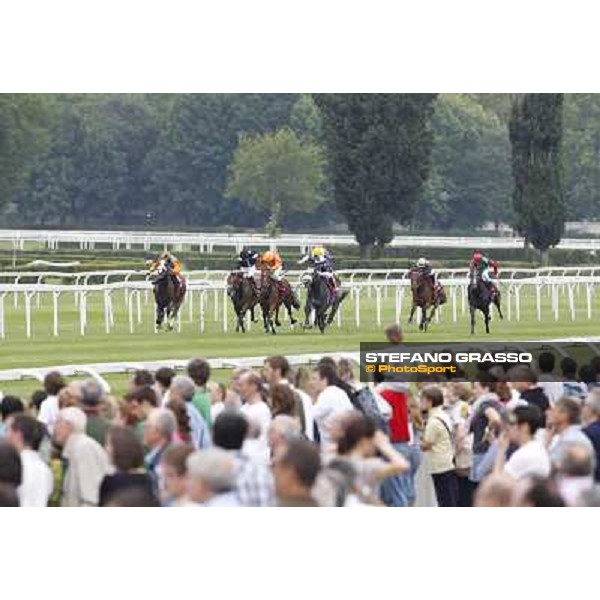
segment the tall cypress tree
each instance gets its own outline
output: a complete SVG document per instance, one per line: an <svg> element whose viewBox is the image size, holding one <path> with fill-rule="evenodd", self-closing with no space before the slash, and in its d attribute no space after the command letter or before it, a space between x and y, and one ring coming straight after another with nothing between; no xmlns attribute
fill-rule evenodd
<svg viewBox="0 0 600 600"><path fill-rule="evenodd" d="M346 219L359 244L363 255L368 256L373 245L383 246L393 238L392 226L394 222L409 223L429 174L432 143L432 134L430 124L436 94L314 94L314 99L322 114L324 138L327 146L337 208Z"/></svg>
<svg viewBox="0 0 600 600"><path fill-rule="evenodd" d="M525 94L514 97L509 124L509 132L512 149L512 166L514 181L513 204L517 220L515 224L518 231L537 249L541 252L543 261L547 260L547 250L559 242L564 231L566 212L563 187L561 152L563 132L562 112L563 108L563 94Z"/></svg>

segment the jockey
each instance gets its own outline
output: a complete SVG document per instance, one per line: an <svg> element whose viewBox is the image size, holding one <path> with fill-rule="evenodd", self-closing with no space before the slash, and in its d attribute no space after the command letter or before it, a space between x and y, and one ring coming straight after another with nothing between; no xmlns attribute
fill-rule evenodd
<svg viewBox="0 0 600 600"><path fill-rule="evenodd" d="M426 258L422 257L417 260L415 265L415 269L422 275L430 278L436 292L437 293L440 288L440 284L437 277L437 273L433 269L430 262Z"/></svg>
<svg viewBox="0 0 600 600"><path fill-rule="evenodd" d="M238 257L238 267L243 271L253 276L256 271L256 265L259 259L259 254L254 250L250 248L244 247L240 253Z"/></svg>
<svg viewBox="0 0 600 600"><path fill-rule="evenodd" d="M481 253L480 251L476 250L473 254L469 267L471 273L474 271L479 274L482 280L487 287L494 292L497 292L497 287L494 280L498 277L498 265L497 261L493 261ZM493 278L490 273L490 269L493 273Z"/></svg>
<svg viewBox="0 0 600 600"><path fill-rule="evenodd" d="M261 258L261 263L267 265L271 271L273 278L277 281L282 281L283 277L283 262L279 254L276 250L269 250L264 253Z"/></svg>
<svg viewBox="0 0 600 600"><path fill-rule="evenodd" d="M312 249L312 251L304 256L297 264L303 264L307 263L313 267L315 272L324 277L332 293L335 293L337 289L338 280L335 274L333 264L333 258L330 252L325 247L318 245Z"/></svg>
<svg viewBox="0 0 600 600"><path fill-rule="evenodd" d="M182 266L180 260L169 252L168 250L165 250L159 258L159 261L163 261L165 267L171 276L175 284L178 285L183 286L184 282L182 274Z"/></svg>

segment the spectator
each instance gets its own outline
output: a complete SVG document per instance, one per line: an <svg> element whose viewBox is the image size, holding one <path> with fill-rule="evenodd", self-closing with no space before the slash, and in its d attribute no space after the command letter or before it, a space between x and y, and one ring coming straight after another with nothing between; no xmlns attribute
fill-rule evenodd
<svg viewBox="0 0 600 600"><path fill-rule="evenodd" d="M509 507L513 505L513 500L516 489L516 484L514 478L502 473L494 473L484 478L478 486L474 496L474 507Z"/></svg>
<svg viewBox="0 0 600 600"><path fill-rule="evenodd" d="M538 357L538 362L539 376L538 378L539 386L547 397L550 405L553 405L563 394L563 384L554 373L555 365L555 357L553 353L549 352L542 352Z"/></svg>
<svg viewBox="0 0 600 600"><path fill-rule="evenodd" d="M123 490L134 488L144 488L145 492L150 494L154 493L153 479L144 469L144 452L142 444L134 431L128 427L118 426L112 426L106 437L106 450L109 458L115 470L113 474L106 475L100 484L99 502L102 507L110 504L114 496Z"/></svg>
<svg viewBox="0 0 600 600"><path fill-rule="evenodd" d="M86 415L82 410L76 407L63 408L59 413L59 417L55 424L53 438L56 445L62 449L62 456L68 462L64 478L62 506L97 506L99 501L99 492L100 484L105 475L109 473L110 467L107 454L97 441L88 436L85 432L86 428Z"/></svg>
<svg viewBox="0 0 600 600"><path fill-rule="evenodd" d="M262 444L266 447L267 431L272 418L271 412L262 395L262 381L260 375L254 371L249 371L242 375L239 382L239 390L243 403L241 411L251 424L254 424L258 431L258 438Z"/></svg>
<svg viewBox="0 0 600 600"><path fill-rule="evenodd" d="M148 386L151 387L154 385L155 381L154 377L151 372L145 369L140 369L135 371L132 379L129 385L129 392L132 392L139 388Z"/></svg>
<svg viewBox="0 0 600 600"><path fill-rule="evenodd" d="M598 386L597 378L597 374L595 368L590 365L582 365L579 370L579 378L582 383L585 384L588 390L589 391Z"/></svg>
<svg viewBox="0 0 600 600"><path fill-rule="evenodd" d="M280 415L286 415L298 418L298 407L297 400L292 389L288 385L280 384L276 384L269 388L269 395L271 408L273 417ZM300 409L302 406L300 402Z"/></svg>
<svg viewBox="0 0 600 600"><path fill-rule="evenodd" d="M179 399L170 399L166 406L166 408L172 412L175 417L177 424L177 428L173 438L173 442L181 444L192 444L192 432L189 415L186 406L185 402Z"/></svg>
<svg viewBox="0 0 600 600"><path fill-rule="evenodd" d="M279 415L273 419L269 427L268 436L268 442L271 456L275 456L282 446L283 446L290 440L300 438L302 433L298 420L286 415Z"/></svg>
<svg viewBox="0 0 600 600"><path fill-rule="evenodd" d="M593 389L585 401L584 412L586 416L586 425L583 429L583 433L590 439L595 453L595 470L594 477L596 482L600 482L600 389Z"/></svg>
<svg viewBox="0 0 600 600"><path fill-rule="evenodd" d="M509 417L509 429L507 433L503 434L496 457L495 472L503 472L516 479L522 479L530 477L548 478L551 471L551 464L547 450L541 442L535 439L536 432L541 425L542 417L540 410L535 405L518 406ZM505 460L509 442L516 445L518 449L512 453L508 461Z"/></svg>
<svg viewBox="0 0 600 600"><path fill-rule="evenodd" d="M103 447L106 441L106 435L112 424L108 420L101 416L100 411L104 393L103 389L95 379L90 379L85 381L81 385L81 407L87 418L86 431L87 435L93 438Z"/></svg>
<svg viewBox="0 0 600 600"><path fill-rule="evenodd" d="M157 397L158 404L164 408L169 400L169 390L172 380L176 376L175 370L169 367L160 367L155 374L155 383L154 387Z"/></svg>
<svg viewBox="0 0 600 600"><path fill-rule="evenodd" d="M8 440L19 453L22 465L22 483L18 489L20 506L27 507L46 507L52 493L54 484L51 470L38 453L44 434L44 425L31 416L23 414L17 414L12 418L7 436Z"/></svg>
<svg viewBox="0 0 600 600"><path fill-rule="evenodd" d="M194 383L196 388L192 401L193 404L201 415L210 430L212 424L211 417L211 406L207 384L210 377L210 365L205 359L198 358L190 361L187 366L187 373Z"/></svg>
<svg viewBox="0 0 600 600"><path fill-rule="evenodd" d="M61 389L58 395L58 405L60 409L71 407L81 407L81 381L71 381Z"/></svg>
<svg viewBox="0 0 600 600"><path fill-rule="evenodd" d="M263 376L270 389L277 384L287 385L294 391L294 398L296 405L296 412L300 420L304 434L311 441L314 437L314 427L313 404L309 395L303 390L296 387L291 383L290 378L292 374L288 360L282 356L271 356L266 359L263 368Z"/></svg>
<svg viewBox="0 0 600 600"><path fill-rule="evenodd" d="M443 410L444 399L442 391L438 386L429 386L421 391L422 406L428 413L427 423L421 444L421 450L429 453L430 463L430 469L435 489L437 502L440 507L452 507L458 505L458 486L454 464L454 441L452 433L450 420Z"/></svg>
<svg viewBox="0 0 600 600"><path fill-rule="evenodd" d="M594 486L594 479L595 459L593 449L587 444L584 445L576 443L572 443L562 452L556 466L556 481L559 492L564 501L567 506L581 506L583 503L583 494L590 492Z"/></svg>
<svg viewBox="0 0 600 600"><path fill-rule="evenodd" d="M273 471L275 479L275 486L278 506L314 507L318 506L311 493L321 467L321 461L318 449L313 443L300 439L292 439L282 446L274 458Z"/></svg>
<svg viewBox="0 0 600 600"><path fill-rule="evenodd" d="M577 380L577 364L575 360L570 357L564 357L561 362L561 369L564 381L563 382L563 392L566 397L570 397L582 400L586 397L588 390L587 385Z"/></svg>
<svg viewBox="0 0 600 600"><path fill-rule="evenodd" d="M240 385L241 379L244 374L248 373L252 370L247 367L239 367L234 370L232 376L231 380L232 396L230 400L230 408L235 409L240 409L242 404L242 400L240 394Z"/></svg>
<svg viewBox="0 0 600 600"><path fill-rule="evenodd" d="M473 435L473 455L470 482L477 483L488 473L483 473L481 468L486 454L490 449L491 442L494 436L500 429L502 423L501 416L503 412L503 408L495 391L497 380L493 375L485 372L479 372L473 386L475 401L472 408L472 415L470 421L469 430Z"/></svg>
<svg viewBox="0 0 600 600"><path fill-rule="evenodd" d="M213 441L216 446L228 451L234 456L236 463L236 492L243 506L271 506L275 505L274 483L272 474L268 465L243 451L244 441L248 433L249 425L247 419L239 413L228 411L220 415L214 423L213 432Z"/></svg>
<svg viewBox="0 0 600 600"><path fill-rule="evenodd" d="M0 484L10 485L17 492L18 488L22 485L23 479L23 471L22 462L18 452L11 444L6 441L0 441Z"/></svg>
<svg viewBox="0 0 600 600"><path fill-rule="evenodd" d="M519 393L521 398L530 404L537 406L542 413L543 417L541 428L546 427L546 413L550 407L550 402L543 389L538 384L538 379L536 374L530 367L524 366L518 366L512 368L509 372L509 376L513 386Z"/></svg>
<svg viewBox="0 0 600 600"><path fill-rule="evenodd" d="M3 397L0 403L0 440L6 435L8 427L8 420L11 415L22 413L25 411L24 405L20 398L10 395L8 395Z"/></svg>
<svg viewBox="0 0 600 600"><path fill-rule="evenodd" d="M124 396L124 401L121 407L122 421L124 425L131 427L135 430L141 440L144 432L144 423L149 415L158 405L158 399L154 388L150 386L139 386Z"/></svg>
<svg viewBox="0 0 600 600"><path fill-rule="evenodd" d="M234 457L226 451L220 448L210 448L194 452L187 458L188 482L188 493L191 500L201 506L206 507L237 507L242 505L235 488L236 466Z"/></svg>
<svg viewBox="0 0 600 600"><path fill-rule="evenodd" d="M211 411L211 422L214 423L219 414L225 410L225 402L227 395L227 387L222 383L208 382L207 387L210 395Z"/></svg>
<svg viewBox="0 0 600 600"><path fill-rule="evenodd" d="M335 446L336 441L331 436L332 428L335 424L335 420L348 411L354 408L347 393L338 386L339 380L335 367L328 364L320 364L313 370L312 381L313 388L317 396L314 408L314 418L317 426L322 447L327 450Z"/></svg>
<svg viewBox="0 0 600 600"><path fill-rule="evenodd" d="M184 402L189 417L190 423L192 443L196 449L208 447L211 445L209 428L204 419L192 402L196 389L193 380L187 376L179 375L172 380L170 391L170 399Z"/></svg>
<svg viewBox="0 0 600 600"><path fill-rule="evenodd" d="M156 408L150 413L144 424L144 433L143 442L145 447L149 449L144 459L144 463L147 471L153 478L156 489L161 490L160 483L161 476L160 467L162 455L172 442L173 437L177 428L176 419L172 412L167 409L160 409Z"/></svg>
<svg viewBox="0 0 600 600"><path fill-rule="evenodd" d="M19 500L16 488L14 486L0 481L0 508L12 508L19 507Z"/></svg>
<svg viewBox="0 0 600 600"><path fill-rule="evenodd" d="M529 478L518 483L513 504L514 506L529 507L564 507L565 505L555 482L551 479Z"/></svg>
<svg viewBox="0 0 600 600"><path fill-rule="evenodd" d="M42 403L47 399L48 395L44 389L40 389L33 392L30 399L29 406L30 414L36 418L39 418L40 410Z"/></svg>
<svg viewBox="0 0 600 600"><path fill-rule="evenodd" d="M406 382L384 381L375 390L391 408L391 417L389 421L390 440L396 451L403 455L406 459L410 459L409 443L411 439L410 428L408 384ZM414 473L410 470L389 478L382 483L382 498L386 505L400 507L409 505L414 499L415 494L414 485Z"/></svg>
<svg viewBox="0 0 600 600"><path fill-rule="evenodd" d="M155 493L150 491L144 487L126 487L114 493L111 498L105 506L123 508L129 507L134 508L156 508L160 506Z"/></svg>
<svg viewBox="0 0 600 600"><path fill-rule="evenodd" d="M387 340L393 344L398 344L402 343L403 339L403 332L400 325L397 322L386 327L384 332Z"/></svg>
<svg viewBox="0 0 600 600"><path fill-rule="evenodd" d="M187 495L187 459L194 451L192 444L173 444L166 449L162 455L160 464L163 480L162 499L162 506L173 507L181 507L192 506L193 504Z"/></svg>
<svg viewBox="0 0 600 600"><path fill-rule="evenodd" d="M58 400L58 396L61 390L66 386L66 382L60 373L54 371L49 373L45 376L43 386L47 396L40 406L38 418L46 427L49 434L52 435L55 423L60 409Z"/></svg>
<svg viewBox="0 0 600 600"><path fill-rule="evenodd" d="M379 484L387 478L392 478L409 471L410 465L404 456L394 448L385 434L376 428L373 420L356 411L344 414L342 428L343 432L338 442L338 452L339 456L351 462L357 475L356 484L362 495L371 499L371 503L377 503Z"/></svg>
<svg viewBox="0 0 600 600"><path fill-rule="evenodd" d="M580 422L581 409L577 401L569 398L562 398L555 403L550 413L550 426L547 433L547 440L552 464L556 466L560 462L562 453L572 444L579 444L586 445L593 452L593 448L589 439L581 429Z"/></svg>

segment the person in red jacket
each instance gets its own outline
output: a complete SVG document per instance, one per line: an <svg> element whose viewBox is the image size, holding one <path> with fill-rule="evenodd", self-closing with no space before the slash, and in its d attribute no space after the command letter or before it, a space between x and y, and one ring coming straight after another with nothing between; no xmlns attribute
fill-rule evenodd
<svg viewBox="0 0 600 600"><path fill-rule="evenodd" d="M410 424L408 382L385 381L376 388L377 393L390 405L392 412L389 423L390 431L390 439L395 449L403 455L407 460L411 460L409 443L411 439L411 429ZM408 506L414 502L415 498L414 475L414 468L398 476L387 478L381 485L381 496L385 504L389 506Z"/></svg>

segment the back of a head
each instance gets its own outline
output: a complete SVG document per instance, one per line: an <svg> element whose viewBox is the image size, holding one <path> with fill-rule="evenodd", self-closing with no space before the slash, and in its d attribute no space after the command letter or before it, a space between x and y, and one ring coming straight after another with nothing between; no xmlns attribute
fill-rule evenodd
<svg viewBox="0 0 600 600"><path fill-rule="evenodd" d="M344 455L354 450L359 443L364 439L372 439L376 432L376 428L372 419L367 417L361 413L355 411L344 418L342 434L338 441L338 450L339 454Z"/></svg>
<svg viewBox="0 0 600 600"><path fill-rule="evenodd" d="M153 387L145 385L136 388L124 396L124 401L129 402L135 401L141 404L145 402L149 404L154 407L158 407L158 400L156 392Z"/></svg>
<svg viewBox="0 0 600 600"><path fill-rule="evenodd" d="M316 445L302 438L288 440L284 450L278 461L280 465L290 468L294 472L298 482L307 488L312 487L318 475L321 468L321 459L319 451Z"/></svg>
<svg viewBox="0 0 600 600"><path fill-rule="evenodd" d="M555 482L551 479L533 478L523 484L527 486L521 500L521 506L536 507L564 507L565 503L560 494Z"/></svg>
<svg viewBox="0 0 600 600"><path fill-rule="evenodd" d="M490 392L495 392L498 384L498 378L488 371L479 370L476 375L475 379L482 387L490 390Z"/></svg>
<svg viewBox="0 0 600 600"><path fill-rule="evenodd" d="M184 476L187 471L187 458L195 451L193 446L190 444L184 444L178 443L170 446L165 450L161 458L161 462L166 465L172 467L179 476Z"/></svg>
<svg viewBox="0 0 600 600"><path fill-rule="evenodd" d="M238 412L232 411L223 411L218 415L213 424L212 432L214 445L226 450L240 450L246 437L248 434L249 424L246 418Z"/></svg>
<svg viewBox="0 0 600 600"><path fill-rule="evenodd" d="M514 495L516 487L516 481L508 475L500 473L490 475L482 480L477 489L474 498L474 506L479 507L508 507L512 505Z"/></svg>
<svg viewBox="0 0 600 600"><path fill-rule="evenodd" d="M594 368L590 365L582 365L579 370L579 377L582 382L586 384L597 382L596 381L597 374Z"/></svg>
<svg viewBox="0 0 600 600"><path fill-rule="evenodd" d="M20 433L23 439L25 446L35 451L38 450L45 434L44 426L36 419L30 415L22 414L18 414L13 417L11 424L11 429Z"/></svg>
<svg viewBox="0 0 600 600"><path fill-rule="evenodd" d="M430 401L433 408L438 407L443 405L444 401L443 391L439 386L435 385L431 385L426 387L421 391L421 395Z"/></svg>
<svg viewBox="0 0 600 600"><path fill-rule="evenodd" d="M544 415L538 406L532 404L528 404L524 406L517 406L513 412L516 419L516 423L519 425L524 424L528 425L531 435L534 435L539 428L541 428L544 422Z"/></svg>
<svg viewBox="0 0 600 600"><path fill-rule="evenodd" d="M114 492L102 506L106 507L133 508L156 508L160 507L160 503L149 487L135 486L128 486Z"/></svg>
<svg viewBox="0 0 600 600"><path fill-rule="evenodd" d="M155 376L155 380L161 385L165 388L169 388L172 380L175 376L175 370L169 367L161 367L156 371Z"/></svg>
<svg viewBox="0 0 600 600"><path fill-rule="evenodd" d="M403 338L403 334L402 329L400 325L395 323L386 327L384 332L387 340L393 343L398 343L402 342Z"/></svg>
<svg viewBox="0 0 600 600"><path fill-rule="evenodd" d="M87 418L84 412L80 408L73 406L60 409L59 418L71 425L74 433L85 433L87 422Z"/></svg>
<svg viewBox="0 0 600 600"><path fill-rule="evenodd" d="M0 483L4 483L15 487L15 488L20 486L22 482L22 467L21 458L17 450L11 445L8 442L0 441Z"/></svg>
<svg viewBox="0 0 600 600"><path fill-rule="evenodd" d="M598 419L600 419L600 388L595 388L590 391L584 403L594 416Z"/></svg>
<svg viewBox="0 0 600 600"><path fill-rule="evenodd" d="M99 382L94 379L89 379L82 382L81 387L81 403L83 407L95 407L99 405L103 396L103 389Z"/></svg>
<svg viewBox="0 0 600 600"><path fill-rule="evenodd" d="M182 396L183 399L187 401L191 400L195 393L195 385L193 381L190 377L183 375L178 375L173 378L171 385L171 393L176 393Z"/></svg>
<svg viewBox="0 0 600 600"><path fill-rule="evenodd" d="M52 371L45 376L43 385L45 390L48 395L56 396L66 385L66 381L60 373L56 371Z"/></svg>
<svg viewBox="0 0 600 600"><path fill-rule="evenodd" d="M523 382L531 384L535 384L538 382L538 378L534 370L527 366L523 365L518 365L509 370L508 376L510 381Z"/></svg>
<svg viewBox="0 0 600 600"><path fill-rule="evenodd" d="M287 378L290 372L290 367L289 362L286 357L279 355L267 357L266 361L273 370L278 370L283 378Z"/></svg>
<svg viewBox="0 0 600 600"><path fill-rule="evenodd" d="M541 373L547 374L552 373L555 367L555 356L550 352L542 352L538 357L538 366Z"/></svg>
<svg viewBox="0 0 600 600"><path fill-rule="evenodd" d="M146 386L152 386L154 383L154 377L151 372L146 369L140 369L135 371L132 381L135 387Z"/></svg>
<svg viewBox="0 0 600 600"><path fill-rule="evenodd" d="M556 466L558 474L567 477L588 477L593 475L595 466L595 458L591 449L583 444L571 444L562 452Z"/></svg>
<svg viewBox="0 0 600 600"><path fill-rule="evenodd" d="M299 420L289 415L277 415L272 420L269 427L269 432L274 433L288 440L294 438L301 436L301 426Z"/></svg>
<svg viewBox="0 0 600 600"><path fill-rule="evenodd" d="M5 421L10 415L24 412L25 408L23 403L21 399L15 396L9 395L5 395L0 402L0 417L2 421Z"/></svg>
<svg viewBox="0 0 600 600"><path fill-rule="evenodd" d="M117 470L121 472L128 472L143 467L144 463L144 448L138 436L132 428L121 426L113 426L109 431L109 437L112 448L112 461Z"/></svg>
<svg viewBox="0 0 600 600"><path fill-rule="evenodd" d="M156 408L151 411L147 419L147 424L155 428L159 432L161 436L167 440L171 439L177 429L177 422L173 412L165 408Z"/></svg>
<svg viewBox="0 0 600 600"><path fill-rule="evenodd" d="M569 357L564 357L561 361L560 365L562 373L564 377L570 379L575 380L577 371L577 362L573 358Z"/></svg>
<svg viewBox="0 0 600 600"><path fill-rule="evenodd" d="M197 386L204 387L209 380L211 371L209 363L205 359L199 358L191 359L187 366L187 372L189 376Z"/></svg>
<svg viewBox="0 0 600 600"><path fill-rule="evenodd" d="M227 451L220 448L210 448L197 451L190 455L187 460L187 468L189 477L200 480L215 494L227 492L231 490L235 487L235 480L236 464L233 456Z"/></svg>

